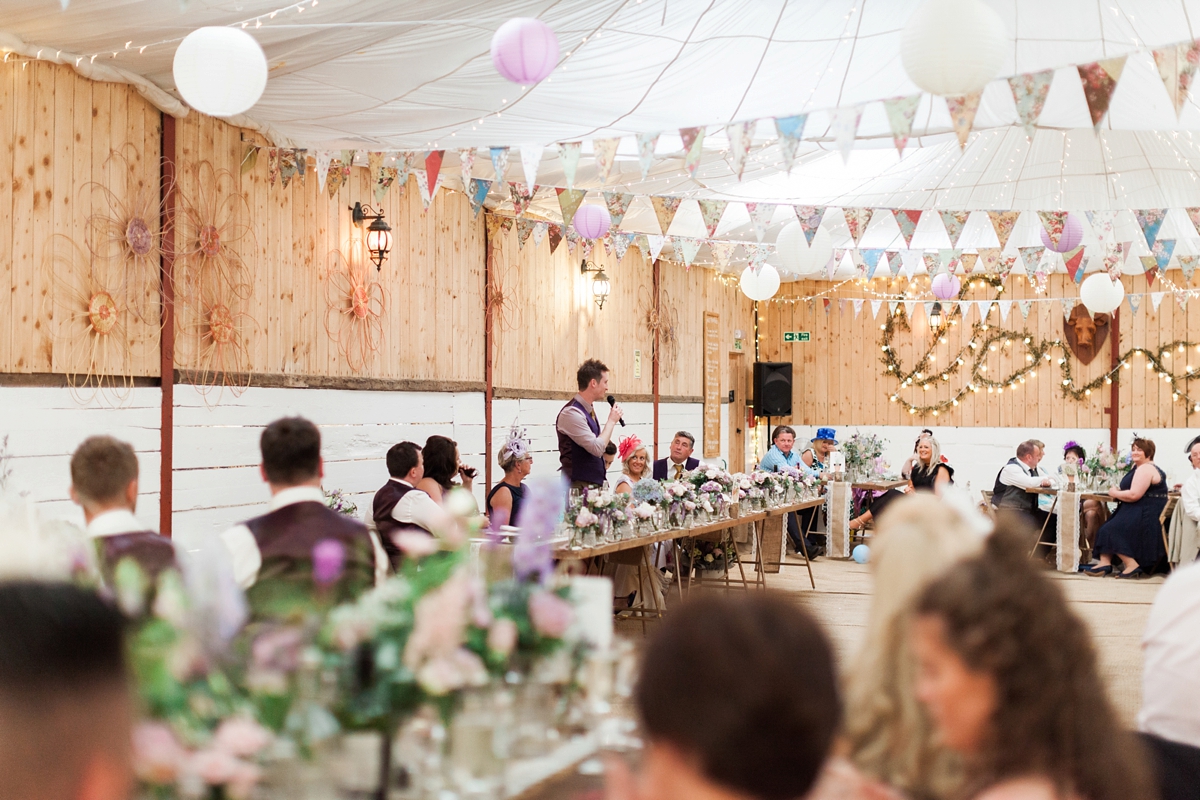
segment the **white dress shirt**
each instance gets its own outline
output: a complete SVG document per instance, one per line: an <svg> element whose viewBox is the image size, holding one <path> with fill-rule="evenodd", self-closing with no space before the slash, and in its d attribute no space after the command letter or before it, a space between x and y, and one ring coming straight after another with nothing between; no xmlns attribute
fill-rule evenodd
<svg viewBox="0 0 1200 800"><path fill-rule="evenodd" d="M1180 502L1185 514L1194 521L1200 524L1200 469L1194 468L1181 487Z"/></svg>
<svg viewBox="0 0 1200 800"><path fill-rule="evenodd" d="M245 524L239 524L220 534L230 553L234 578L244 590L255 584L262 563L262 556L253 534ZM289 505L301 502L318 502L325 506L324 494L320 487L298 486L285 489L273 495L268 510L272 512ZM369 531L375 558L375 576L377 585L387 576L388 560L376 534Z"/></svg>
<svg viewBox="0 0 1200 800"><path fill-rule="evenodd" d="M85 532L89 539L139 532L148 532L150 529L139 521L130 510L121 508L104 512L95 517L86 527Z"/></svg>
<svg viewBox="0 0 1200 800"><path fill-rule="evenodd" d="M1051 486L1057 485L1054 478L1037 467L1032 468L1018 460L1017 463L1006 464L1001 471L999 477L1000 483L1004 485L1018 487L1022 489L1040 487L1043 481L1049 479Z"/></svg>
<svg viewBox="0 0 1200 800"><path fill-rule="evenodd" d="M391 516L397 522L416 525L432 533L443 529L448 520L447 512L423 490L415 489L413 485L401 479L392 477L390 480L411 488L392 509Z"/></svg>
<svg viewBox="0 0 1200 800"><path fill-rule="evenodd" d="M1200 748L1200 562L1179 568L1164 582L1153 603L1142 642L1144 654L1143 673L1143 703L1138 719L1139 730L1162 738Z"/></svg>

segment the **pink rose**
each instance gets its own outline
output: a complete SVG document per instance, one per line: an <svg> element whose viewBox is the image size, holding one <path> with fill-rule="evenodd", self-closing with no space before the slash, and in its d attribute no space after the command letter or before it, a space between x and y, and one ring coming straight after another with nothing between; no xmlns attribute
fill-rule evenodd
<svg viewBox="0 0 1200 800"><path fill-rule="evenodd" d="M393 534L392 540L399 549L409 557L419 559L436 553L439 548L437 540L431 534L409 530Z"/></svg>
<svg viewBox="0 0 1200 800"><path fill-rule="evenodd" d="M271 733L253 719L243 716L238 716L225 719L220 724L214 736L212 744L214 749L233 756L244 757L253 756L267 747L272 739Z"/></svg>
<svg viewBox="0 0 1200 800"><path fill-rule="evenodd" d="M141 722L135 728L132 735L134 769L139 779L146 783L164 785L173 783L187 756L186 751L179 743L170 727L163 723L153 722Z"/></svg>
<svg viewBox="0 0 1200 800"><path fill-rule="evenodd" d="M506 658L516 646L518 638L518 627L513 620L505 618L497 618L489 628L487 639L487 645L490 650Z"/></svg>
<svg viewBox="0 0 1200 800"><path fill-rule="evenodd" d="M569 627L573 617L573 610L570 604L555 594L547 591L539 591L530 596L528 607L531 621L535 629L540 635L552 638L561 638Z"/></svg>

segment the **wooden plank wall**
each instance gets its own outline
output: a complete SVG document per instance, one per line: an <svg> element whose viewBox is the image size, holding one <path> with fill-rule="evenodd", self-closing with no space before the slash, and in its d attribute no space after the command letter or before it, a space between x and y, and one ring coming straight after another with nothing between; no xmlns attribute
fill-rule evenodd
<svg viewBox="0 0 1200 800"><path fill-rule="evenodd" d="M89 263L85 241L86 224L91 214L120 213L113 206L127 206L148 186L156 195L159 172L161 117L131 86L88 81L64 65L14 59L0 66L0 285L7 287L0 295L0 373L61 373L86 371L91 349L81 346L80 325L67 325L64 317L84 309ZM140 322L123 313L131 358L101 362L127 365L122 372L137 377L158 375L157 307L151 301L148 320ZM113 192L114 202L94 190L93 182L103 183ZM128 158L123 164L109 160L113 150L121 150ZM113 284L118 278L110 272L102 283ZM157 287L147 287L152 301L157 295ZM156 229L157 217L146 220Z"/></svg>
<svg viewBox="0 0 1200 800"><path fill-rule="evenodd" d="M800 425L912 425L918 422L948 426L1055 428L1104 428L1108 426L1109 386L1081 402L1062 396L1058 353L1019 389L994 395L983 391L963 398L959 406L935 416L910 415L889 399L898 385L881 360L881 324L886 321L887 303L873 320L869 293L851 283L837 291L827 313L822 302L760 303L759 314L760 353L763 361L793 361L794 371L792 423ZM1123 428L1173 428L1189 426L1183 403L1173 402L1169 385L1147 372L1143 358L1134 358L1131 370L1122 370L1118 423ZM1200 304L1192 302L1185 312L1167 295L1156 314L1147 296L1135 317L1126 303L1121 310L1121 353L1134 346L1153 348L1179 338L1200 342ZM998 308L992 308L989 323L1039 339L1063 339L1063 315L1059 303L1036 303L1025 321L1015 303L1006 324L1001 324ZM912 366L929 345L930 330L919 303L909 332L898 329L894 341L901 364ZM1078 290L1065 275L1053 275L1046 294L1036 295L1029 283L1015 275L1002 297L1012 300L1078 296ZM988 375L1010 375L1026 357L1021 337L1010 347L988 354ZM908 388L903 396L911 403L924 404L951 397L967 380L960 374L926 392L918 386ZM1088 367L1072 356L1071 371L1076 382L1085 383L1109 370L1110 349L1107 344ZM967 345L970 324L953 326L936 352L940 366ZM785 285L779 297L804 297L830 289L827 282L798 282ZM1200 370L1200 353L1192 349L1173 358L1176 374L1183 374L1188 365ZM784 331L810 331L812 342L783 344ZM1144 277L1125 277L1126 292L1147 292ZM876 279L873 289L882 292L906 288L903 278L896 284ZM971 290L966 299L990 299L996 295L987 285ZM866 298L858 318L850 301L840 308L839 299ZM1200 381L1195 381L1193 395L1200 395ZM1171 272L1172 280L1183 280L1179 272ZM977 311L972 310L969 322L977 321Z"/></svg>
<svg viewBox="0 0 1200 800"><path fill-rule="evenodd" d="M498 232L493 243L495 268L506 296L512 296L512 308L497 317L511 320L511 328L497 323L496 336L495 384L502 395L525 391L532 397L574 393L572 369L587 358L598 358L611 368L610 385L615 395L649 397L653 392L652 363L653 335L646 325L646 314L652 304L652 265L635 246L629 248L620 263L599 244L588 259L604 269L613 289L603 308L597 308L591 293L592 275L580 276L581 254L572 255L564 241L552 254L548 237L535 247L532 237L520 248L515 230ZM736 287L724 286L712 271L664 261L660 265L664 294L676 310L678 355L672 368L663 370L660 395L699 403L703 390L703 315L706 309L720 314L722 350L731 349L734 330L750 331L752 307ZM634 349L642 351L641 379L634 377ZM722 358L722 386L729 386L727 359Z"/></svg>

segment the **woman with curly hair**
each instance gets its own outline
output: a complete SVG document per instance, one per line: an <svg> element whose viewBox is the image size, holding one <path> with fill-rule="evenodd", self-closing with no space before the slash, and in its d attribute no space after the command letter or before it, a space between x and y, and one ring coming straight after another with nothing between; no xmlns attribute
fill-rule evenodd
<svg viewBox="0 0 1200 800"><path fill-rule="evenodd" d="M461 480L461 486L470 493L476 471L460 463L456 442L448 437L433 434L427 439L423 452L424 476L416 488L422 490L439 503L443 502L445 494L449 493L457 484L452 483L456 474Z"/></svg>
<svg viewBox="0 0 1200 800"><path fill-rule="evenodd" d="M929 712L943 745L961 756L966 770L962 796L987 800L1146 800L1154 796L1142 747L1133 734L1122 730L1098 673L1095 650L1086 626L1070 609L1058 585L1041 575L1026 555L1032 530L1018 520L1003 517L982 554L965 561L926 588L917 600L913 643L919 662L917 696Z"/></svg>

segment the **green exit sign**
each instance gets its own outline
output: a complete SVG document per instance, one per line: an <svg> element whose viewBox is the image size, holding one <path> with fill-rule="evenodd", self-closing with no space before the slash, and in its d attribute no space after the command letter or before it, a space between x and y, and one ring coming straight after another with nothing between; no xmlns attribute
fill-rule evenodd
<svg viewBox="0 0 1200 800"><path fill-rule="evenodd" d="M811 341L811 334L807 331L800 331L796 332L783 332L783 340L785 343L798 342L807 342Z"/></svg>

